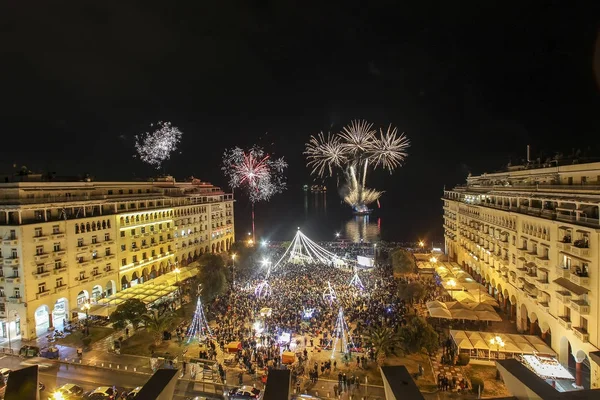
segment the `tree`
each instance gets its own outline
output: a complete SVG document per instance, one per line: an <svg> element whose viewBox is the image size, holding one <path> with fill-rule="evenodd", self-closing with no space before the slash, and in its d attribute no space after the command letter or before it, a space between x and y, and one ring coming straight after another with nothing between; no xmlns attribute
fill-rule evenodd
<svg viewBox="0 0 600 400"><path fill-rule="evenodd" d="M390 252L390 259L393 269L394 274L402 275L409 273L416 272L416 262L414 257L411 253L406 250L401 248L398 248Z"/></svg>
<svg viewBox="0 0 600 400"><path fill-rule="evenodd" d="M145 314L141 316L141 320L147 332L153 335L155 345L160 345L163 340L163 332L168 331L171 327L174 319L173 315L169 312L161 313L157 311L153 311L153 312Z"/></svg>
<svg viewBox="0 0 600 400"><path fill-rule="evenodd" d="M400 344L399 337L394 330L388 327L379 326L375 327L372 327L366 336L373 346L375 348L377 365L382 366L384 363L387 355L393 354Z"/></svg>
<svg viewBox="0 0 600 400"><path fill-rule="evenodd" d="M140 299L129 299L117 306L116 310L110 315L110 321L112 322L114 330L120 330L125 328L130 323L135 330L139 327L141 320L141 316L147 312L146 306Z"/></svg>
<svg viewBox="0 0 600 400"><path fill-rule="evenodd" d="M424 298L426 293L425 288L420 282L416 282L404 283L403 282L398 285L398 296L402 299L412 304L415 301L419 301Z"/></svg>
<svg viewBox="0 0 600 400"><path fill-rule="evenodd" d="M413 317L408 323L400 329L399 336L406 349L412 353L424 350L429 353L435 352L439 347L439 338L433 327L422 317Z"/></svg>
<svg viewBox="0 0 600 400"><path fill-rule="evenodd" d="M211 300L220 294L226 289L227 285L226 271L223 258L213 254L205 254L199 258L199 262L201 266L200 274L199 275L203 290L203 294L207 300Z"/></svg>

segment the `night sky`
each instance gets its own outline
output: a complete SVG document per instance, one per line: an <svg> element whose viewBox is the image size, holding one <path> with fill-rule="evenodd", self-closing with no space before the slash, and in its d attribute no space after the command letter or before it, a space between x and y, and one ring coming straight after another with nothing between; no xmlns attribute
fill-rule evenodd
<svg viewBox="0 0 600 400"><path fill-rule="evenodd" d="M598 36L600 5L597 1L456 2L346 1L277 1L155 2L142 1L86 2L67 1L41 2L4 1L0 7L1 95L2 139L0 171L11 172L13 163L37 171L54 171L61 175L91 174L98 179L128 179L152 176L153 170L133 158L133 136L146 130L149 124L160 120L171 121L184 132L181 151L164 168L179 178L193 175L220 185L226 184L218 167L224 147L260 143L289 160L289 181L291 189L309 181L302 150L310 135L323 130L336 130L354 118L364 118L378 125L394 124L413 140L406 166L390 177L383 172L372 175L371 185L385 190L387 204L414 209L427 229L440 231L442 187L463 182L467 174L494 170L525 157L526 144L532 145L532 156L545 158L558 150L566 154L577 148L599 157L600 99L594 75L594 50Z"/></svg>

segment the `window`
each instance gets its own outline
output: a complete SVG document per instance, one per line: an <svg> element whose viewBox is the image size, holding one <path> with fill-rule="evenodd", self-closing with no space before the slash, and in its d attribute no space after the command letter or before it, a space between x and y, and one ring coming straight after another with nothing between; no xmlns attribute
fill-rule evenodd
<svg viewBox="0 0 600 400"><path fill-rule="evenodd" d="M150 231L153 232L154 232L154 225L151 225L150 227Z"/></svg>
<svg viewBox="0 0 600 400"><path fill-rule="evenodd" d="M94 267L92 271L92 275L95 276L97 276L99 273L98 267Z"/></svg>
<svg viewBox="0 0 600 400"><path fill-rule="evenodd" d="M92 254L92 259L97 259L98 255L98 254L96 250L94 250Z"/></svg>
<svg viewBox="0 0 600 400"><path fill-rule="evenodd" d="M120 233L120 237L123 237L121 238L125 237L125 231L121 231Z"/></svg>
<svg viewBox="0 0 600 400"><path fill-rule="evenodd" d="M20 292L20 288L15 288L14 291L14 297L16 298L20 298L21 296Z"/></svg>
<svg viewBox="0 0 600 400"><path fill-rule="evenodd" d="M53 248L54 252L56 252L60 251L60 243L54 243Z"/></svg>
<svg viewBox="0 0 600 400"><path fill-rule="evenodd" d="M135 229L131 229L131 236L135 236Z"/></svg>
<svg viewBox="0 0 600 400"><path fill-rule="evenodd" d="M143 260L147 259L147 253L145 252L142 253L142 258Z"/></svg>
<svg viewBox="0 0 600 400"><path fill-rule="evenodd" d="M163 242L164 240L162 235L159 236L159 241Z"/></svg>
<svg viewBox="0 0 600 400"><path fill-rule="evenodd" d="M588 332L588 320L585 318L581 317L580 320L580 327L582 331L587 332Z"/></svg>
<svg viewBox="0 0 600 400"><path fill-rule="evenodd" d="M141 243L142 246L146 246L147 244L147 243L146 239L143 239Z"/></svg>
<svg viewBox="0 0 600 400"><path fill-rule="evenodd" d="M156 256L156 251L153 249L151 252L151 256L154 257Z"/></svg>
<svg viewBox="0 0 600 400"><path fill-rule="evenodd" d="M37 237L41 237L42 235L42 228L40 227L36 228L35 229L34 236Z"/></svg>
<svg viewBox="0 0 600 400"><path fill-rule="evenodd" d="M60 260L59 261L55 261L54 266L55 269L59 269L62 268L62 264Z"/></svg>
<svg viewBox="0 0 600 400"><path fill-rule="evenodd" d="M77 245L78 247L82 247L84 245L83 238L78 238Z"/></svg>
<svg viewBox="0 0 600 400"><path fill-rule="evenodd" d="M136 242L134 240L131 244L132 249L135 249L137 246Z"/></svg>
<svg viewBox="0 0 600 400"><path fill-rule="evenodd" d="M38 293L42 293L46 292L46 288L45 283L39 283L38 286Z"/></svg>
<svg viewBox="0 0 600 400"><path fill-rule="evenodd" d="M133 263L137 262L137 255L133 255L132 260L132 262L135 262Z"/></svg>
<svg viewBox="0 0 600 400"><path fill-rule="evenodd" d="M10 240L16 240L16 230L10 230Z"/></svg>
<svg viewBox="0 0 600 400"><path fill-rule="evenodd" d="M123 244L121 246L121 251L125 251L126 250L126 246L127 245Z"/></svg>
<svg viewBox="0 0 600 400"><path fill-rule="evenodd" d="M43 245L41 246L36 246L36 255L40 255L44 254L44 249Z"/></svg>
<svg viewBox="0 0 600 400"><path fill-rule="evenodd" d="M105 256L110 256L111 254L111 249L109 248L105 248Z"/></svg>
<svg viewBox="0 0 600 400"><path fill-rule="evenodd" d="M59 227L58 225L54 225L52 228L53 230L53 234L59 234L60 232Z"/></svg>
<svg viewBox="0 0 600 400"><path fill-rule="evenodd" d="M38 265L37 268L37 274L43 274L45 272L44 267L44 265Z"/></svg>
<svg viewBox="0 0 600 400"><path fill-rule="evenodd" d="M127 262L127 260L128 259L124 258L121 260L121 264L122 266L126 266Z"/></svg>
<svg viewBox="0 0 600 400"><path fill-rule="evenodd" d="M108 190L108 195L112 195L113 194L113 190Z"/></svg>
<svg viewBox="0 0 600 400"><path fill-rule="evenodd" d="M11 249L11 258L15 259L19 257L18 256L17 249Z"/></svg>
<svg viewBox="0 0 600 400"><path fill-rule="evenodd" d="M123 194L123 190L119 190L119 194Z"/></svg>
<svg viewBox="0 0 600 400"><path fill-rule="evenodd" d="M111 269L111 264L107 264L105 270L108 271L106 272L111 271L112 267Z"/></svg>
<svg viewBox="0 0 600 400"><path fill-rule="evenodd" d="M105 241L110 241L110 235L109 233L105 233L104 238Z"/></svg>
<svg viewBox="0 0 600 400"><path fill-rule="evenodd" d="M81 280L85 279L85 273L84 271L80 271L79 276L79 280Z"/></svg>
<svg viewBox="0 0 600 400"><path fill-rule="evenodd" d="M146 232L145 227L141 227L140 230L141 228L141 233L144 234Z"/></svg>
<svg viewBox="0 0 600 400"><path fill-rule="evenodd" d="M91 242L92 244L96 244L97 242L97 237L95 234L93 237L92 235Z"/></svg>
<svg viewBox="0 0 600 400"><path fill-rule="evenodd" d="M58 288L64 286L63 280L62 276L61 278L57 278L56 281L56 287Z"/></svg>
<svg viewBox="0 0 600 400"><path fill-rule="evenodd" d="M162 247L160 247L160 252L161 254L164 253L164 248Z"/></svg>

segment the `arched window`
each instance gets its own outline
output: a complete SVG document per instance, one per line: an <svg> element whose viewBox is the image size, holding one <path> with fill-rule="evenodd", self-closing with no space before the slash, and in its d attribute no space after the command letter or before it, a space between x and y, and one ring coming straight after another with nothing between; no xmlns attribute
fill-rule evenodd
<svg viewBox="0 0 600 400"><path fill-rule="evenodd" d="M78 234L80 232L79 225L76 224L75 227L75 234Z"/></svg>
<svg viewBox="0 0 600 400"><path fill-rule="evenodd" d="M107 228L111 228L111 225L110 220L107 220L106 222Z"/></svg>
<svg viewBox="0 0 600 400"><path fill-rule="evenodd" d="M136 222L139 222L139 215L136 215Z"/></svg>
<svg viewBox="0 0 600 400"><path fill-rule="evenodd" d="M106 229L106 221L102 221L102 229Z"/></svg>
<svg viewBox="0 0 600 400"><path fill-rule="evenodd" d="M86 225L86 231L89 231L87 232L91 231L91 227L89 221ZM95 231L95 227L94 225L94 229Z"/></svg>
<svg viewBox="0 0 600 400"><path fill-rule="evenodd" d="M129 218L127 215L126 219L125 219L127 224L129 224Z"/></svg>
<svg viewBox="0 0 600 400"><path fill-rule="evenodd" d="M101 225L99 221L97 221L96 224L96 229L99 230L101 229Z"/></svg>

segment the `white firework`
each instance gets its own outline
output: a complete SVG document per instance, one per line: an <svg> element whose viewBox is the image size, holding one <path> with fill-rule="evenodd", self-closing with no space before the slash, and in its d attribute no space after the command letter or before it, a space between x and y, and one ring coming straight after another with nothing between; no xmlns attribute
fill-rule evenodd
<svg viewBox="0 0 600 400"><path fill-rule="evenodd" d="M407 155L406 149L410 146L410 142L404 133L398 136L398 130L390 125L385 132L380 128L379 133L379 138L372 124L362 120L354 120L335 135L325 135L321 133L317 136L312 136L306 145L305 152L308 161L307 166L312 169L311 174L323 178L327 172L329 176L333 176L333 170L338 168L342 170L346 178L346 192L343 197L345 201L357 211L363 211L368 210L367 205L377 200L383 192L366 188L366 178L369 167L375 169L380 166L392 173L394 169L400 166Z"/></svg>
<svg viewBox="0 0 600 400"><path fill-rule="evenodd" d="M370 159L376 169L380 165L385 169L392 173L394 169L401 165L403 161L408 154L405 150L410 146L410 142L404 133L398 135L397 128L390 125L385 133L380 128L380 135L382 136L375 141Z"/></svg>
<svg viewBox="0 0 600 400"><path fill-rule="evenodd" d="M376 130L372 129L373 124L366 121L353 120L349 125L343 128L339 135L342 141L342 147L351 153L356 155L362 153L372 151L374 144Z"/></svg>
<svg viewBox="0 0 600 400"><path fill-rule="evenodd" d="M341 144L338 136L328 133L326 137L321 131L316 137L312 135L310 140L306 145L306 149L305 153L309 159L308 166L313 168L311 173L323 177L325 174L325 170L328 169L330 175L332 175L334 167L341 167L347 160L347 153Z"/></svg>
<svg viewBox="0 0 600 400"><path fill-rule="evenodd" d="M181 140L183 134L178 128L173 126L170 122L164 122L160 121L156 125L157 128L152 132L147 132L143 134L135 136L135 148L137 153L137 157L142 161L160 170L163 163L170 159L171 154L176 150L178 145ZM155 123L149 126L154 127Z"/></svg>

